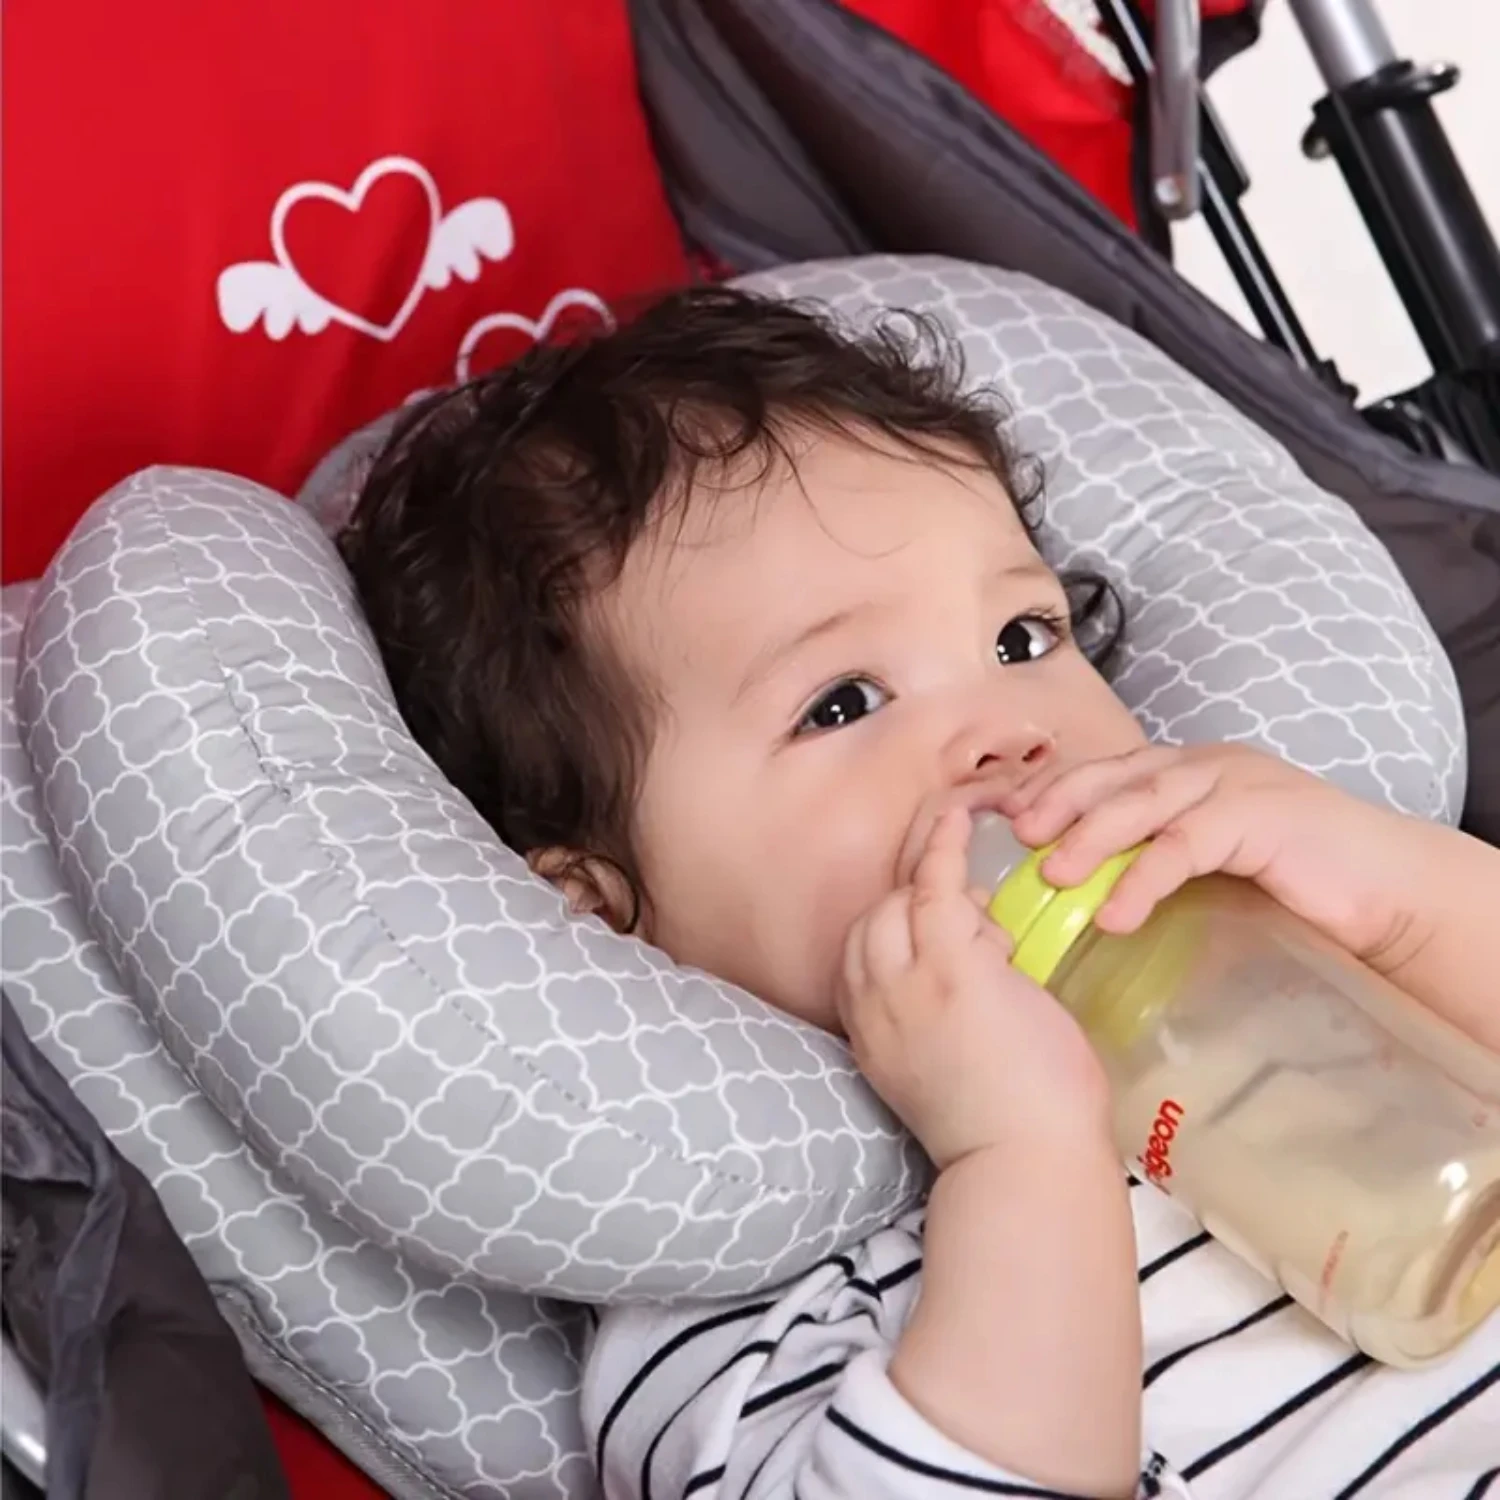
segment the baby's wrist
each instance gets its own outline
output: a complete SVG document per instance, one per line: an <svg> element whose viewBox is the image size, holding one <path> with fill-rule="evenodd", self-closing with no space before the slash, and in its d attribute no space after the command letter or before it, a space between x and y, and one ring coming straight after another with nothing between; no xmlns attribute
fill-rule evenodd
<svg viewBox="0 0 1500 1500"><path fill-rule="evenodd" d="M974 1146L939 1164L939 1184L947 1183L950 1191L966 1191L970 1182L993 1184L1045 1178L1059 1182L1098 1177L1117 1184L1123 1181L1122 1162L1107 1121L1082 1116L1070 1121L1029 1122L1027 1127Z"/></svg>

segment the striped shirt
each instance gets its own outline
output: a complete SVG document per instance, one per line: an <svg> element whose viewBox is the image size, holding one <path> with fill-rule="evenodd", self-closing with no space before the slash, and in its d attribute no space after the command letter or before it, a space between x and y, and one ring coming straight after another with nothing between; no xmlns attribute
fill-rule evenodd
<svg viewBox="0 0 1500 1500"><path fill-rule="evenodd" d="M922 1214L919 1210L845 1255L832 1257L780 1292L728 1302L616 1307L600 1313L584 1378L584 1419L608 1500L957 1500L964 1492L1045 1500L1096 1500L1061 1494L977 1458L923 1419L887 1379L884 1368L914 1306L922 1273ZM1132 1186L1145 1343L1141 1500L1500 1500L1500 1315L1492 1318L1445 1361L1414 1373L1379 1367L1335 1337L1246 1264L1209 1238L1181 1207L1151 1186Z"/></svg>

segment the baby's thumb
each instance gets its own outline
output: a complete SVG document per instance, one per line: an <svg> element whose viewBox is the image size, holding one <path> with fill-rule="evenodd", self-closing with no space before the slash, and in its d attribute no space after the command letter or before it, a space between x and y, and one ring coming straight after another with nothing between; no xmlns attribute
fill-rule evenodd
<svg viewBox="0 0 1500 1500"><path fill-rule="evenodd" d="M1009 932L989 915L989 905L993 895L980 887L970 887L967 892L968 897L980 911L983 917L981 932L985 940L998 943L1007 961L1012 957L1014 950L1014 943Z"/></svg>
<svg viewBox="0 0 1500 1500"><path fill-rule="evenodd" d="M1011 976L1030 985L1031 981L1015 964L1016 945L1010 934L997 924L986 922L987 931L981 934L979 941L986 946L988 958L1003 967L1007 976L1005 982L1008 989Z"/></svg>

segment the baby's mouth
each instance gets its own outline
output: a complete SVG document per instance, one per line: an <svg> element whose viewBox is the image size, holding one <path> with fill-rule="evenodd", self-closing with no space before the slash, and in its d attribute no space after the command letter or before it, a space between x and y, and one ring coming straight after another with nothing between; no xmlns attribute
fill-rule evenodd
<svg viewBox="0 0 1500 1500"><path fill-rule="evenodd" d="M896 867L896 888L911 884L918 863L937 822L949 809L962 808L972 817L988 810L1005 816L1004 803L1025 778L1007 775L963 784L925 801L914 818L901 848Z"/></svg>

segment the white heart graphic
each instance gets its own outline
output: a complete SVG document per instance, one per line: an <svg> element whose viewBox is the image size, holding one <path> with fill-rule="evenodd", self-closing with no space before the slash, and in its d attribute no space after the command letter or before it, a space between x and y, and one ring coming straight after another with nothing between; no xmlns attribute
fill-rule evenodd
<svg viewBox="0 0 1500 1500"><path fill-rule="evenodd" d="M470 378L470 364L475 350L486 335L494 330L506 328L528 335L538 344L548 337L558 318L568 308L578 306L587 307L598 315L606 331L613 331L616 323L606 304L595 294L583 288L569 288L557 294L548 302L539 319L533 320L517 313L507 312L492 314L478 320L467 330L459 346L455 370L457 384L465 384Z"/></svg>
<svg viewBox="0 0 1500 1500"><path fill-rule="evenodd" d="M320 297L334 320L382 341L390 341L401 331L425 292L424 270L441 215L439 193L432 177L421 164L408 158L393 156L378 159L363 170L348 192L329 183L313 181L298 183L281 194L271 215L270 238L277 262L306 286L285 243L284 228L288 213L299 203L311 198L326 201L357 215L372 184L389 175L402 173L415 179L422 188L430 212L424 247L410 290L392 318L386 325L378 325L356 313Z"/></svg>

